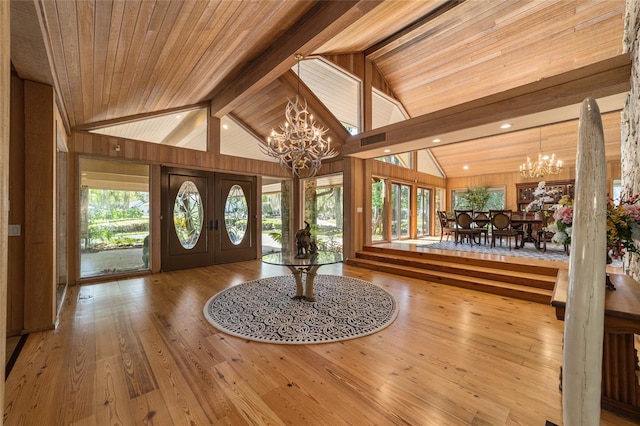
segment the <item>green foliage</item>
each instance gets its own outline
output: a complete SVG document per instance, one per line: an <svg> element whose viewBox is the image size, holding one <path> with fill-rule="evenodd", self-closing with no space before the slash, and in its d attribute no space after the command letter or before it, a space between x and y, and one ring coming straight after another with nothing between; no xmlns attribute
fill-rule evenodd
<svg viewBox="0 0 640 426"><path fill-rule="evenodd" d="M268 234L272 240L282 245L282 234L281 232L271 231L273 232L269 232Z"/></svg>
<svg viewBox="0 0 640 426"><path fill-rule="evenodd" d="M88 248L95 248L97 244L102 247L119 247L137 245L142 245L142 240L149 232L149 219L141 209L148 205L149 197L149 192L106 190L90 188L88 192L88 211L87 218Z"/></svg>
<svg viewBox="0 0 640 426"><path fill-rule="evenodd" d="M456 209L470 209L476 211L483 211L487 210L488 203L491 198L491 194L487 186L475 186L473 187L467 187L466 191L456 200Z"/></svg>
<svg viewBox="0 0 640 426"><path fill-rule="evenodd" d="M282 222L280 217L268 218L263 217L262 222L262 229L263 231L267 231L280 230L282 227Z"/></svg>

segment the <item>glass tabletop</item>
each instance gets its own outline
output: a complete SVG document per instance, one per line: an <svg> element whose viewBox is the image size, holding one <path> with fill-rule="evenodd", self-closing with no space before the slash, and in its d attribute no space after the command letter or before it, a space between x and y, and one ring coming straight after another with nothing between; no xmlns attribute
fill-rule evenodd
<svg viewBox="0 0 640 426"><path fill-rule="evenodd" d="M318 265L318 266L330 264L339 263L343 261L343 257L342 253L321 251L307 258L296 258L295 253L289 252L281 252L268 254L262 257L262 262L275 265L301 267Z"/></svg>

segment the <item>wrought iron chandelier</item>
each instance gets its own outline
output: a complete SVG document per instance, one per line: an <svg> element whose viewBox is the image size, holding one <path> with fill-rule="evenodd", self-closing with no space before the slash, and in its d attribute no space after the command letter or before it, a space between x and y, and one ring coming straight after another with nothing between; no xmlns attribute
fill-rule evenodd
<svg viewBox="0 0 640 426"><path fill-rule="evenodd" d="M553 153L549 156L543 154L542 147L541 130L540 128L539 149L538 158L536 162L532 162L530 157L527 157L527 161L520 166L520 175L527 178L541 178L547 175L559 174L562 170L562 160L555 160L555 153Z"/></svg>
<svg viewBox="0 0 640 426"><path fill-rule="evenodd" d="M330 137L324 139L328 129L317 125L307 108L307 101L300 102L300 62L302 55L296 53L297 67L297 93L294 103L289 98L285 111L285 121L279 125L280 132L272 131L266 142L261 143L260 147L263 153L277 159L282 167L288 170L298 177L310 177L315 175L320 168L322 160L336 157L339 153L330 147Z"/></svg>

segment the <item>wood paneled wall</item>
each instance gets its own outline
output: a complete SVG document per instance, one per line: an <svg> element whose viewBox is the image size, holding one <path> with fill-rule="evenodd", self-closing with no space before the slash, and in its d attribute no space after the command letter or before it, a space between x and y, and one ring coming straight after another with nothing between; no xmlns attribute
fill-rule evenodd
<svg viewBox="0 0 640 426"><path fill-rule="evenodd" d="M68 240L69 283L75 283L79 277L78 227L79 219L77 208L78 190L78 156L87 156L107 158L113 160L133 161L151 165L151 195L153 200L160 200L160 166L168 166L260 176L266 176L286 179L291 176L276 163L222 155L211 152L205 152L117 138L85 132L73 132L69 142L68 206L69 210ZM323 163L318 175L341 173L343 169L343 161L338 158ZM151 202L151 227L152 235L160 236L160 203ZM151 239L151 270L155 272L159 271L160 247L160 239ZM296 218L301 217L301 212L297 210L293 212L294 221L293 226L300 226ZM209 146L215 148L216 144L214 143ZM118 145L120 150L116 151Z"/></svg>
<svg viewBox="0 0 640 426"><path fill-rule="evenodd" d="M505 189L505 207L510 209L517 210L517 203L516 184L523 182L535 182L540 181L535 179L526 179L520 176L518 172L504 173L488 174L470 177L452 178L447 180L446 188L447 190L447 210L452 210L451 199L451 192L455 190L465 191L467 187L479 186L502 187ZM607 161L607 190L611 195L613 188L613 180L621 178L621 165L620 161ZM545 180L562 180L575 179L575 167L566 167L560 174L549 177Z"/></svg>
<svg viewBox="0 0 640 426"><path fill-rule="evenodd" d="M349 157L344 162L348 164L345 168L343 177L344 193L344 227L343 238L344 256L347 258L355 256L356 252L362 248L365 234L365 230L371 222L366 219L365 211L371 212L371 201L366 196L368 187L370 192L370 177L368 180L365 173L365 160ZM369 205L368 209L365 207Z"/></svg>
<svg viewBox="0 0 640 426"><path fill-rule="evenodd" d="M418 183L424 186L435 187L446 187L446 179L424 173L411 169L401 167L375 160L374 159L366 160L371 162L371 172L373 176L385 177L408 183Z"/></svg>
<svg viewBox="0 0 640 426"><path fill-rule="evenodd" d="M25 204L24 233L25 250L24 263L24 330L28 332L53 328L56 314L57 261L56 226L57 199L56 170L55 166L57 148L55 122L55 109L53 91L51 86L25 80L24 84L25 114L25 160Z"/></svg>
<svg viewBox="0 0 640 426"><path fill-rule="evenodd" d="M9 213L9 224L20 225L20 235L8 237L8 285L7 310L7 335L19 335L24 327L24 295L25 251L24 228L25 206L25 168L24 123L24 93L23 80L15 76L11 76L11 92L10 115L11 119L10 134L10 160L8 169L9 173L9 198L11 202Z"/></svg>
<svg viewBox="0 0 640 426"><path fill-rule="evenodd" d="M10 142L10 77L11 73L10 56L10 2L0 2L0 254L0 301L0 306L7 306L7 256L3 253L8 253L8 223L9 197L9 176L10 152L9 148ZM6 314L0 314L0 360L6 366L6 332L7 318ZM0 384L0 399L3 403L0 409L0 418L4 418L4 406L5 382L3 379Z"/></svg>

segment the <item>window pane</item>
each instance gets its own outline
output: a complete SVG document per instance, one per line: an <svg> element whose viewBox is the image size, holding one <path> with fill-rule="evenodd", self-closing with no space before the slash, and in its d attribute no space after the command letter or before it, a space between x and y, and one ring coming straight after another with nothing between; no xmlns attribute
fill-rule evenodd
<svg viewBox="0 0 640 426"><path fill-rule="evenodd" d="M411 214L410 203L410 187L402 184L401 189L401 206L400 204L401 212L401 237L410 237L410 218Z"/></svg>
<svg viewBox="0 0 640 426"><path fill-rule="evenodd" d="M320 251L343 252L343 194L342 175L331 175L308 179L304 181L304 195L305 205L304 218L311 226L311 233Z"/></svg>
<svg viewBox="0 0 640 426"><path fill-rule="evenodd" d="M431 190L423 188L418 188L417 197L417 236L425 236L429 235L430 211L430 198Z"/></svg>
<svg viewBox="0 0 640 426"><path fill-rule="evenodd" d="M399 218L400 214L398 206L398 202L400 198L400 186L397 184L392 184L391 197L392 214L391 223L391 229L392 239L398 239L400 235L399 226Z"/></svg>
<svg viewBox="0 0 640 426"><path fill-rule="evenodd" d="M80 158L80 186L80 277L84 278L149 269L149 166L125 162Z"/></svg>
<svg viewBox="0 0 640 426"><path fill-rule="evenodd" d="M233 185L230 190L225 205L225 223L229 239L233 245L237 245L242 242L246 234L248 218L248 207L246 198L242 188L238 185Z"/></svg>
<svg viewBox="0 0 640 426"><path fill-rule="evenodd" d="M384 227L384 212L385 180L383 179L374 178L372 182L372 241L381 241L385 240Z"/></svg>
<svg viewBox="0 0 640 426"><path fill-rule="evenodd" d="M280 251L288 251L291 244L289 220L290 215L291 197L291 181L275 179L263 178L262 191L262 250L263 254L267 254Z"/></svg>
<svg viewBox="0 0 640 426"><path fill-rule="evenodd" d="M194 182L190 181L186 181L182 183L174 201L173 218L174 227L178 238L182 246L186 249L192 249L196 244L200 236L203 224L203 209L201 196Z"/></svg>

